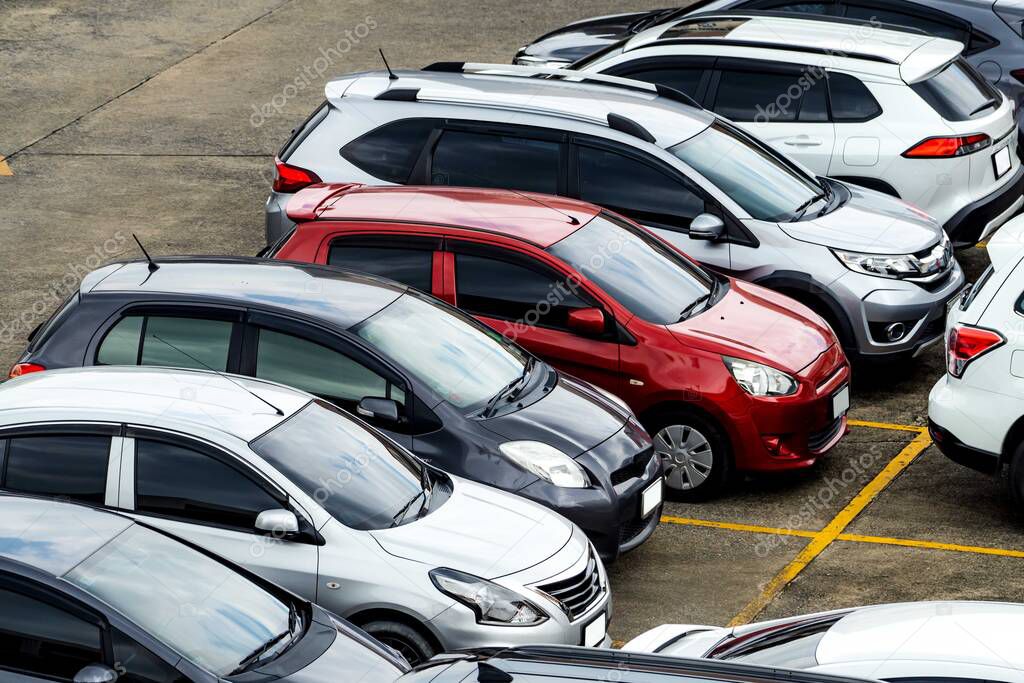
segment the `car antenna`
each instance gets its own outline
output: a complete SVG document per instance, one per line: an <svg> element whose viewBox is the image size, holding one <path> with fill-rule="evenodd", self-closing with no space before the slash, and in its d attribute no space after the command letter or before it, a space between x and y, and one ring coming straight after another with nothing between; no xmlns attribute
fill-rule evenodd
<svg viewBox="0 0 1024 683"><path fill-rule="evenodd" d="M282 410L267 400L235 380L228 375L214 369L201 360L197 358L158 336L154 334L152 337L202 366L206 369L233 384L273 409L278 416L284 416L285 414Z"/></svg>
<svg viewBox="0 0 1024 683"><path fill-rule="evenodd" d="M159 265L154 261L135 233L132 233L132 237L136 242L148 262L148 269L150 273L152 273L159 269Z"/></svg>
<svg viewBox="0 0 1024 683"><path fill-rule="evenodd" d="M512 192L518 196L538 204L546 208L562 215L567 219L571 225L579 225L580 221L573 216L550 205L534 197L528 195L512 188L507 188Z"/></svg>
<svg viewBox="0 0 1024 683"><path fill-rule="evenodd" d="M398 80L398 76L393 72L381 48L377 48L384 64L389 76L389 80Z"/></svg>

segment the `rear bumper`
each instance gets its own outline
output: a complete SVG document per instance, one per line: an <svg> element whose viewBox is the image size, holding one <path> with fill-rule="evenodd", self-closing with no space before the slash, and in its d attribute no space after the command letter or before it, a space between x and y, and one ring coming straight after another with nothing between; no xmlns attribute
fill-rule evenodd
<svg viewBox="0 0 1024 683"><path fill-rule="evenodd" d="M955 248L960 249L970 247L993 232L1024 206L1024 166L1019 166L1010 181L994 192L964 207L945 223L944 228L952 241Z"/></svg>
<svg viewBox="0 0 1024 683"><path fill-rule="evenodd" d="M948 458L958 464L989 475L999 474L1000 464L1000 455L971 447L965 444L951 432L929 419L928 428L929 434L937 448Z"/></svg>

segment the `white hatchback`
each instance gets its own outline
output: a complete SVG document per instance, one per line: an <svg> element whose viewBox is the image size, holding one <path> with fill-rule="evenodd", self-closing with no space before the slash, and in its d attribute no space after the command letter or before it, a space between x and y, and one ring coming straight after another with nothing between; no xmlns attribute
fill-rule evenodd
<svg viewBox="0 0 1024 683"><path fill-rule="evenodd" d="M799 18L749 12L700 15L653 27L579 62L572 68L650 82L683 92L707 108L731 120L821 176L827 176L898 196L930 214L941 223L957 247L967 247L988 236L1024 205L1024 174L1018 157L1013 104L962 58L963 44L950 40L825 17Z"/></svg>
<svg viewBox="0 0 1024 683"><path fill-rule="evenodd" d="M1024 215L1009 221L987 244L991 264L975 284L952 303L946 322L947 372L934 386L929 397L929 426L933 440L943 453L957 463L995 476L1008 467L1010 488L1016 507L1024 510L1024 333Z"/></svg>

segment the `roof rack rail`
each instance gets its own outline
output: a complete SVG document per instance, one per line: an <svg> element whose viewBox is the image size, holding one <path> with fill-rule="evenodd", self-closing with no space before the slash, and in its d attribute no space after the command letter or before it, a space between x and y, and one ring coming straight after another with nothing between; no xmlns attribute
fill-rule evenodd
<svg viewBox="0 0 1024 683"><path fill-rule="evenodd" d="M456 62L436 62L425 67L421 70L437 72L488 74L528 78L539 76L545 76L593 83L656 95L698 109L704 108L692 98L679 90L668 87L621 77L583 72L565 69L499 64Z"/></svg>
<svg viewBox="0 0 1024 683"><path fill-rule="evenodd" d="M864 53L848 52L812 46L763 42L752 40L742 40L723 38L668 38L655 41L639 47L677 45L711 45L735 47L766 48L804 53L846 57L887 64L898 64L898 62L883 56Z"/></svg>
<svg viewBox="0 0 1024 683"><path fill-rule="evenodd" d="M645 128L635 121L624 116L614 113L610 113L606 116L609 128L615 130L628 134L650 143L656 142L656 138Z"/></svg>
<svg viewBox="0 0 1024 683"><path fill-rule="evenodd" d="M874 28L878 28L922 35L932 35L921 29L887 22L869 21L837 16L776 10L722 10L716 11L697 12L691 15L671 21L671 23L675 24L697 19L704 20L721 16L725 18L748 16L748 17L785 18L798 19L841 24L855 26L870 26Z"/></svg>

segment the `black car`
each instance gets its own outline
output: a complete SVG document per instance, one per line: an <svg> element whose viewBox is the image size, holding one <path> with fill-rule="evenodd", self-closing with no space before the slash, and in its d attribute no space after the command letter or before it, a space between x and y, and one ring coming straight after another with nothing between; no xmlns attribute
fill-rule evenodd
<svg viewBox="0 0 1024 683"><path fill-rule="evenodd" d="M154 267L144 261L113 264L92 272L60 310L34 334L11 376L39 370L94 365L152 365L206 369L267 379L308 391L358 414L429 463L451 473L521 495L561 512L584 530L606 562L646 541L661 519L661 465L650 438L623 402L587 383L568 377L448 304L397 283L335 268L256 259L182 258L164 260Z"/></svg>

